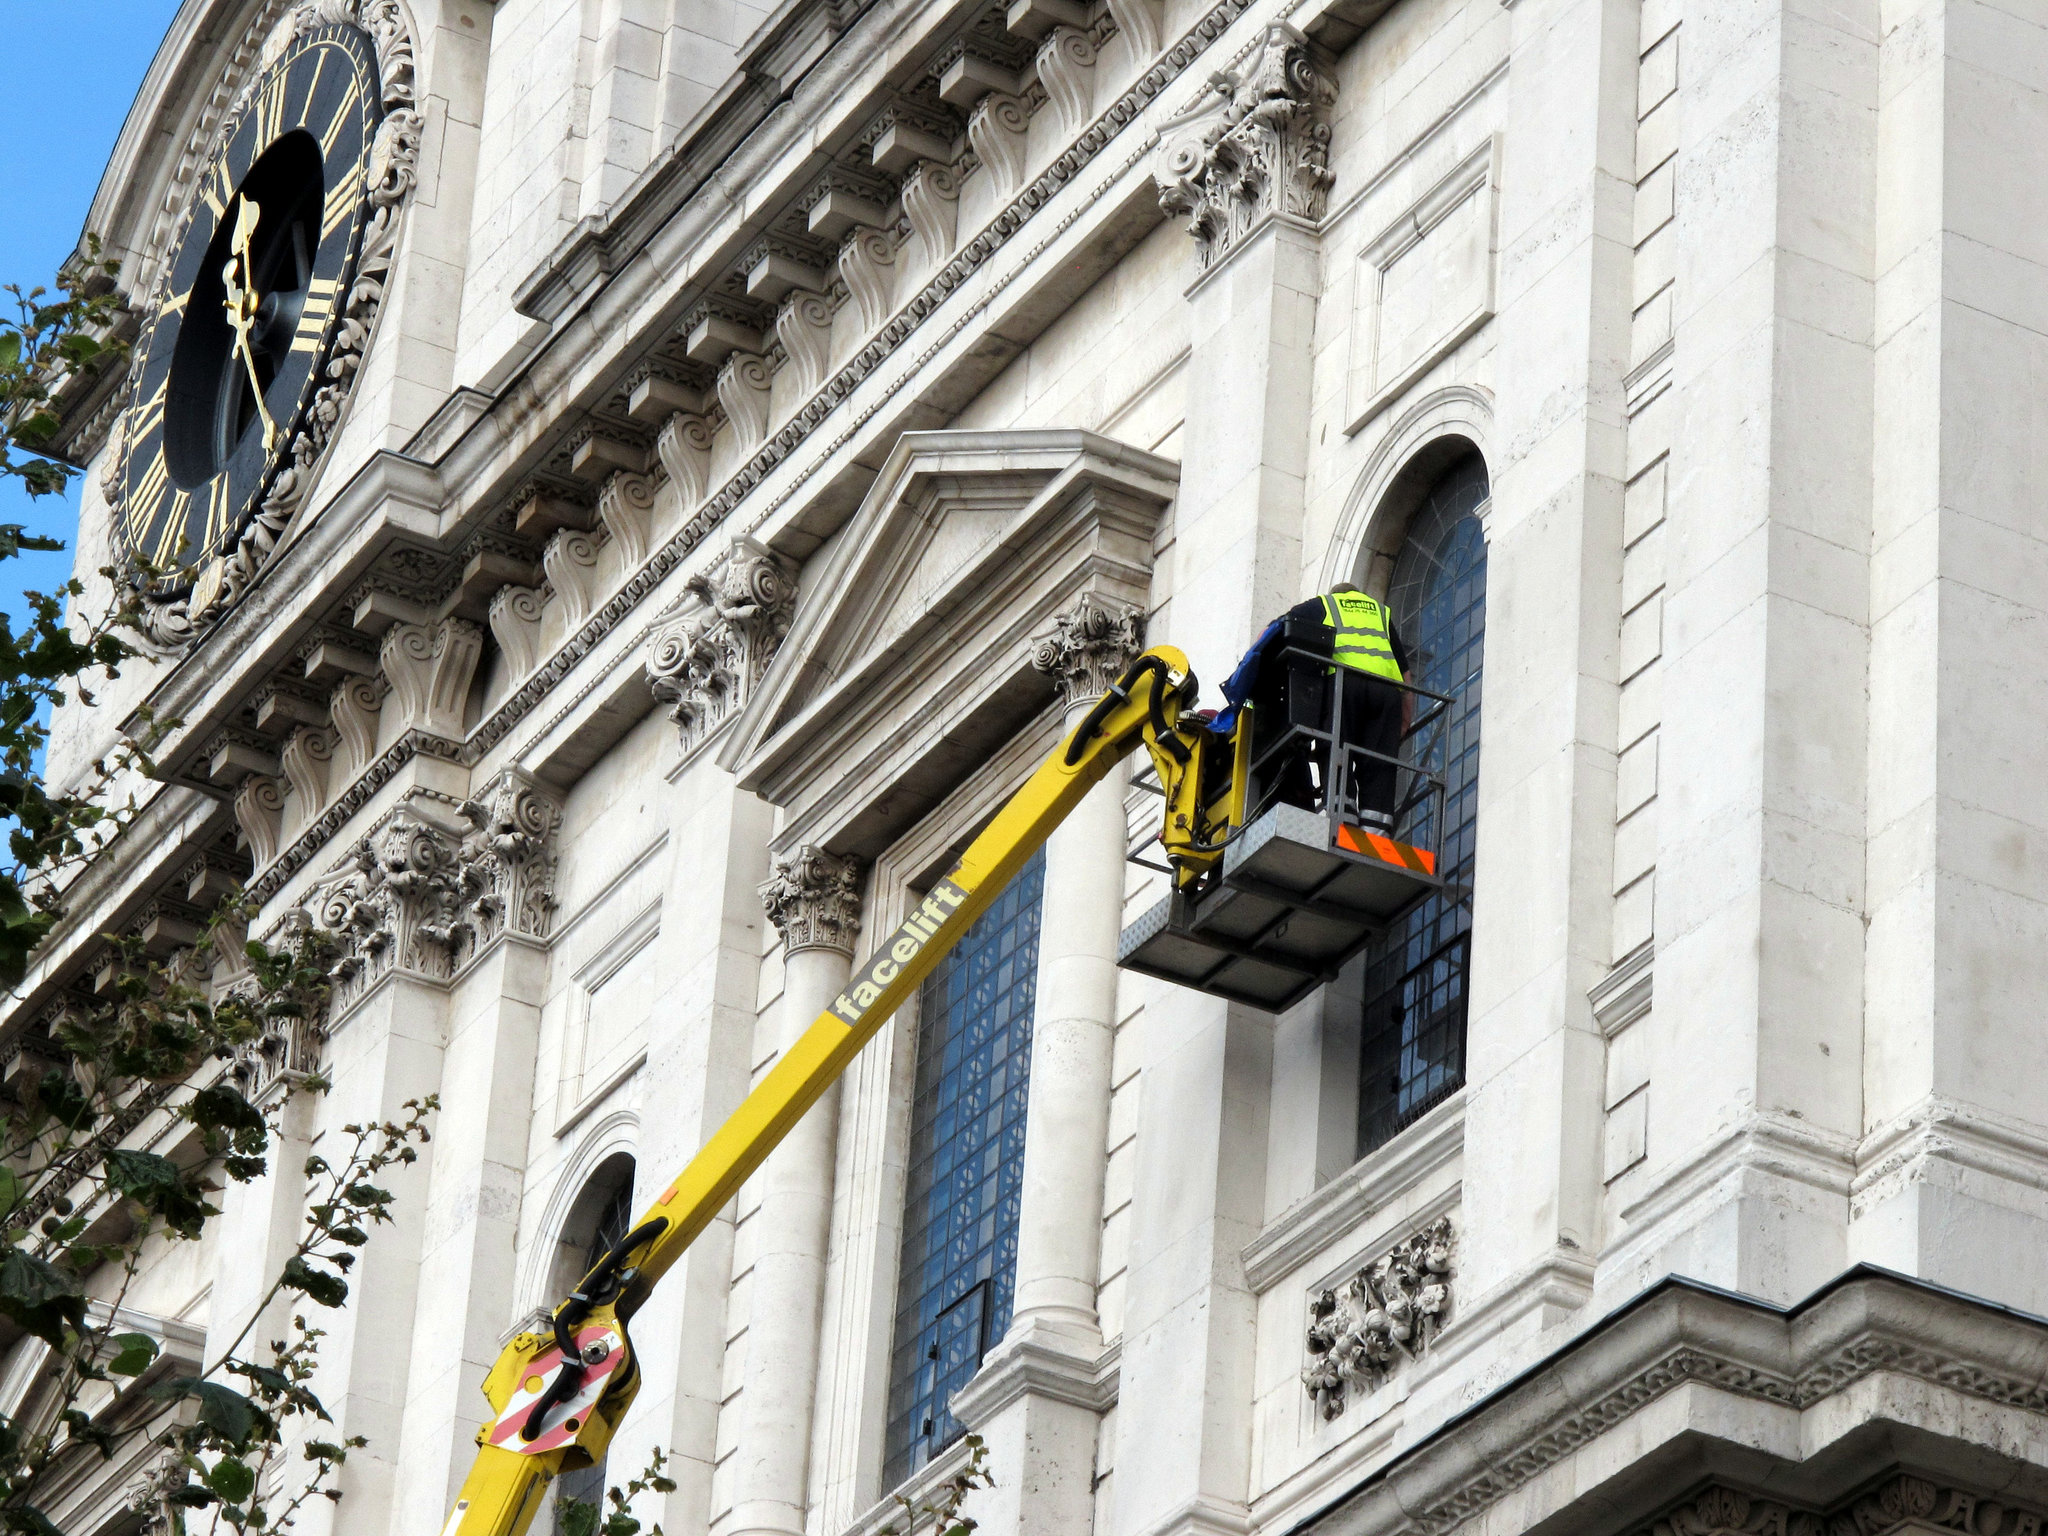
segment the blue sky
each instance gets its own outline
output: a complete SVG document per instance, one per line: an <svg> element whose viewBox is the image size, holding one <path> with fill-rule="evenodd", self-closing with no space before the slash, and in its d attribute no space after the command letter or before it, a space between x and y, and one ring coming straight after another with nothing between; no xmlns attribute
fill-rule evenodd
<svg viewBox="0 0 2048 1536"><path fill-rule="evenodd" d="M177 0L71 0L54 8L44 0L0 0L0 37L9 59L8 82L0 102L0 284L49 286L58 265L75 247L104 167L141 80L177 8ZM0 486L0 520L70 540L76 522L76 496L31 500L10 482ZM71 559L68 552L0 562L0 608L19 616L23 589L50 590L68 577Z"/></svg>

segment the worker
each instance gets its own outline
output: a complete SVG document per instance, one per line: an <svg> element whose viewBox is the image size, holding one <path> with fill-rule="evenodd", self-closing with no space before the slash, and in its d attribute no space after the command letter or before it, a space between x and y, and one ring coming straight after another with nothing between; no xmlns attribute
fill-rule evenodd
<svg viewBox="0 0 2048 1536"><path fill-rule="evenodd" d="M1256 763L1295 726L1329 731L1338 693L1344 701L1339 741L1350 749L1348 809L1376 828L1391 826L1398 794L1398 753L1411 713L1410 696L1403 688L1407 657L1385 605L1348 581L1296 605L1267 626L1223 685L1225 705L1210 722L1209 730L1228 735L1246 702L1254 706L1253 758ZM1247 803L1251 808L1275 800L1320 810L1331 770L1313 737L1301 737L1296 749L1264 763ZM1310 660L1300 652L1330 657L1333 665ZM1339 689L1336 669L1345 670Z"/></svg>

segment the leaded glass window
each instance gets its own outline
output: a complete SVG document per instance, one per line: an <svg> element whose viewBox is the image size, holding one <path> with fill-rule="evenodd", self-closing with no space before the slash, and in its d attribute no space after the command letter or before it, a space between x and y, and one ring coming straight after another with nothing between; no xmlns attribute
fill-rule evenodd
<svg viewBox="0 0 2048 1536"><path fill-rule="evenodd" d="M946 1405L1008 1328L1012 1307L1043 873L1042 852L1024 868L925 983L919 994L917 1062L887 1432L886 1483L893 1488L961 1434Z"/></svg>
<svg viewBox="0 0 2048 1536"><path fill-rule="evenodd" d="M1435 803L1420 803L1404 816L1403 841L1438 848L1444 888L1412 905L1366 953L1358 1136L1362 1153L1382 1144L1462 1085L1464 1081L1468 967L1480 740L1481 674L1485 611L1486 549L1479 515L1490 494L1484 462L1473 452L1448 467L1426 492L1395 558L1388 596L1394 623L1409 658L1411 681L1453 700L1441 723L1418 734L1416 745L1420 761L1446 779L1440 827Z"/></svg>

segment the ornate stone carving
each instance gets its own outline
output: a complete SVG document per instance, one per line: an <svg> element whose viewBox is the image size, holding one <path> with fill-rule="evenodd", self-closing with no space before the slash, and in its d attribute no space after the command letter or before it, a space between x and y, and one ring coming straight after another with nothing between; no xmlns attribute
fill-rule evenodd
<svg viewBox="0 0 2048 1536"><path fill-rule="evenodd" d="M165 648L180 648L243 596L271 555L310 488L321 457L338 427L389 282L404 206L415 183L424 123L415 101L414 45L400 0L301 0L282 28L293 40L330 24L353 25L369 37L376 61L383 115L371 146L366 189L370 206L353 281L342 301L343 314L325 369L327 380L313 395L234 550L223 563L218 579L173 595L144 592L140 618L148 639ZM222 124L216 139L224 141L253 107L257 71ZM158 277L158 294L139 309L153 315L160 307L168 268ZM147 338L133 350L140 357Z"/></svg>
<svg viewBox="0 0 2048 1536"><path fill-rule="evenodd" d="M1054 633L1037 641L1031 660L1033 668L1056 683L1063 708L1094 701L1110 687L1143 649L1145 624L1142 610L1089 592L1056 619Z"/></svg>
<svg viewBox="0 0 2048 1536"><path fill-rule="evenodd" d="M776 335L796 372L799 393L809 395L823 380L828 369L832 313L832 303L822 294L799 288L792 290L778 309L775 323Z"/></svg>
<svg viewBox="0 0 2048 1536"><path fill-rule="evenodd" d="M759 888L765 910L783 938L787 954L815 948L831 949L851 958L859 935L862 866L856 858L834 855L821 848L807 844L776 860L771 878Z"/></svg>
<svg viewBox="0 0 2048 1536"><path fill-rule="evenodd" d="M376 755L378 724L384 692L380 679L357 675L347 679L336 689L329 702L329 718L338 735L339 748L331 773L331 783L338 787L352 783Z"/></svg>
<svg viewBox="0 0 2048 1536"><path fill-rule="evenodd" d="M772 375L766 359L754 353L735 351L728 356L717 375L716 388L720 402L743 451L750 451L766 437L770 416L770 393Z"/></svg>
<svg viewBox="0 0 2048 1536"><path fill-rule="evenodd" d="M1334 1419L1343 1413L1348 1390L1374 1391L1403 1361L1421 1357L1444 1323L1450 1307L1452 1230L1449 1217L1442 1217L1336 1287L1312 1295L1307 1343L1309 1362L1300 1375L1322 1418Z"/></svg>
<svg viewBox="0 0 2048 1536"><path fill-rule="evenodd" d="M994 90L980 99L968 118L968 138L975 153L994 180L1000 195L1008 196L1022 183L1027 161L1027 135L1030 115L1028 106L1020 97Z"/></svg>
<svg viewBox="0 0 2048 1536"><path fill-rule="evenodd" d="M647 680L656 698L671 705L671 718L677 722L684 758L691 756L744 706L775 656L795 613L796 583L793 569L769 550L750 541L739 544L711 568L688 581L686 604L650 632Z"/></svg>
<svg viewBox="0 0 2048 1536"><path fill-rule="evenodd" d="M166 1450L156 1455L127 1489L125 1497L127 1509L140 1516L140 1524L135 1527L136 1536L168 1536L179 1527L178 1515L182 1512L172 1501L187 1485L190 1475L175 1452Z"/></svg>
<svg viewBox="0 0 2048 1536"><path fill-rule="evenodd" d="M696 506L708 492L710 459L713 434L713 423L702 414L678 412L669 416L658 434L656 448L661 464L680 494L686 509Z"/></svg>
<svg viewBox="0 0 2048 1536"><path fill-rule="evenodd" d="M595 605L599 586L599 541L590 534L580 530L564 528L556 532L543 549L543 568L557 601L561 604L567 628L573 631Z"/></svg>
<svg viewBox="0 0 2048 1536"><path fill-rule="evenodd" d="M392 693L404 727L452 741L462 740L468 692L482 648L481 630L465 620L451 617L426 625L396 624L386 632L380 651L380 663L392 686Z"/></svg>
<svg viewBox="0 0 2048 1536"><path fill-rule="evenodd" d="M959 189L958 174L951 165L924 159L913 167L903 183L902 194L904 211L931 267L944 263L954 245Z"/></svg>
<svg viewBox="0 0 2048 1536"><path fill-rule="evenodd" d="M1314 64L1307 39L1293 27L1278 22L1267 29L1242 73L1219 72L1195 104L1163 125L1153 167L1163 211L1185 217L1204 271L1227 254L1257 225L1276 214L1315 222L1322 217L1333 176L1328 167L1330 129L1324 117L1335 91Z"/></svg>
<svg viewBox="0 0 2048 1536"><path fill-rule="evenodd" d="M890 314L891 273L896 261L896 248L892 239L881 228L855 227L841 246L838 262L839 273L857 305L863 331L870 331L881 325Z"/></svg>
<svg viewBox="0 0 2048 1536"><path fill-rule="evenodd" d="M1072 27L1056 27L1045 39L1037 52L1037 66L1040 80L1057 115L1059 138L1070 138L1088 120L1093 72L1097 55L1095 43L1088 33Z"/></svg>
<svg viewBox="0 0 2048 1536"><path fill-rule="evenodd" d="M250 852L254 869L261 870L275 860L279 852L282 826L283 788L272 776L252 774L243 780L234 797L233 806L235 818Z"/></svg>
<svg viewBox="0 0 2048 1536"><path fill-rule="evenodd" d="M544 939L551 929L556 903L553 892L556 865L555 836L561 821L561 805L557 798L522 770L507 767L479 795L464 803L460 811L472 828L461 846L463 880L470 897L469 946L480 949L504 932Z"/></svg>
<svg viewBox="0 0 2048 1536"><path fill-rule="evenodd" d="M461 840L452 828L427 817L415 803L405 803L388 812L354 848L338 872L315 886L312 914L315 924L339 937L344 951L332 971L334 1009L345 1008L384 975L398 970L438 981L451 976L455 957L469 933Z"/></svg>
<svg viewBox="0 0 2048 1536"><path fill-rule="evenodd" d="M507 659L508 668L515 679L523 678L538 665L541 653L541 623L544 610L544 596L540 589L506 585L492 596L488 612L488 619L493 635Z"/></svg>
<svg viewBox="0 0 2048 1536"><path fill-rule="evenodd" d="M620 471L607 477L599 496L598 511L600 519L620 550L626 574L638 569L652 546L655 489L653 479L643 474Z"/></svg>
<svg viewBox="0 0 2048 1536"><path fill-rule="evenodd" d="M1638 1536L1883 1536L1902 1527L1922 1529L1930 1526L1980 1536L2039 1536L2044 1520L2039 1512L1908 1474L1896 1476L1828 1513L1803 1510L1726 1485L1712 1485L1678 1505L1640 1532Z"/></svg>

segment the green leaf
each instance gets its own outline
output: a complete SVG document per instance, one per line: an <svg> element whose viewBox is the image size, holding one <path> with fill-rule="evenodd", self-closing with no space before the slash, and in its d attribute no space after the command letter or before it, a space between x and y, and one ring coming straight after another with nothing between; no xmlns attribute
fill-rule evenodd
<svg viewBox="0 0 2048 1536"><path fill-rule="evenodd" d="M557 1529L561 1536L597 1536L601 1512L596 1504L570 1500L559 1505L556 1512Z"/></svg>
<svg viewBox="0 0 2048 1536"><path fill-rule="evenodd" d="M229 1503L242 1503L253 1492L256 1480L255 1470L239 1459L229 1457L218 1461L205 1477L205 1483Z"/></svg>
<svg viewBox="0 0 2048 1536"><path fill-rule="evenodd" d="M313 1268L303 1257L295 1256L286 1263L280 1279L284 1286L301 1291L318 1304L330 1307L339 1307L344 1303L348 1294L348 1284L339 1277Z"/></svg>
<svg viewBox="0 0 2048 1536"><path fill-rule="evenodd" d="M0 1251L0 1312L54 1347L63 1348L65 1331L83 1331L86 1301L77 1281L44 1261L15 1247Z"/></svg>
<svg viewBox="0 0 2048 1536"><path fill-rule="evenodd" d="M187 1111L194 1123L202 1128L232 1131L249 1131L267 1136L268 1126L261 1112L233 1087L223 1083L206 1088L194 1096Z"/></svg>
<svg viewBox="0 0 2048 1536"><path fill-rule="evenodd" d="M21 1200L23 1192L22 1180L13 1169L0 1166L0 1220L4 1220L6 1216L14 1210Z"/></svg>
<svg viewBox="0 0 2048 1536"><path fill-rule="evenodd" d="M113 1358L105 1367L111 1374L130 1377L136 1376L148 1369L158 1356L159 1346L150 1336L139 1333L124 1333L113 1337L106 1342L117 1350Z"/></svg>
<svg viewBox="0 0 2048 1536"><path fill-rule="evenodd" d="M152 1153L116 1148L105 1156L109 1183L113 1188L164 1219L168 1227L183 1236L197 1238L207 1218L218 1212L204 1199L196 1180L168 1159Z"/></svg>
<svg viewBox="0 0 2048 1536"><path fill-rule="evenodd" d="M272 1420L247 1397L222 1384L189 1377L169 1379L152 1390L151 1395L167 1400L190 1399L198 1403L198 1423L232 1450L246 1449L259 1429L271 1428Z"/></svg>
<svg viewBox="0 0 2048 1536"><path fill-rule="evenodd" d="M3 1529L26 1536L66 1536L63 1532L38 1510L27 1506L18 1506L0 1510L0 1521L4 1521Z"/></svg>

